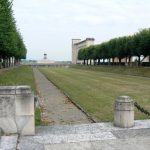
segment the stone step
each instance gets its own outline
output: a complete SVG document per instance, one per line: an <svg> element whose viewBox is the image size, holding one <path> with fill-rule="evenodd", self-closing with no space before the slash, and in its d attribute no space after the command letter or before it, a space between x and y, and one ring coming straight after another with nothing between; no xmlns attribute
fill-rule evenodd
<svg viewBox="0 0 150 150"><path fill-rule="evenodd" d="M82 134L60 134L62 135L54 134L49 134L41 136L33 136L28 137L28 142L29 141L33 143L46 144L53 144L68 143L72 143L83 142L92 141L109 140L116 139L116 137L110 132L102 132L100 133L94 133L88 134L90 133ZM27 138L27 137L24 137L24 141Z"/></svg>
<svg viewBox="0 0 150 150"><path fill-rule="evenodd" d="M0 150L16 150L17 144L18 135L12 135L10 136L2 136L0 140Z"/></svg>
<svg viewBox="0 0 150 150"><path fill-rule="evenodd" d="M131 128L122 128L114 127L113 123L97 123L87 124L71 125L60 125L48 126L44 126L36 127L36 135L39 136L51 134L63 135L64 134L93 134L103 132L109 132L121 130L132 129L139 129L150 128L150 119L146 120L136 120L135 122L135 126Z"/></svg>
<svg viewBox="0 0 150 150"><path fill-rule="evenodd" d="M20 142L18 148L22 150L26 150L27 146L30 150L34 149L39 150L44 150L47 148L44 146L48 146L48 150L55 145L63 144L67 145L73 143L77 143L77 145L82 143L99 142L107 141L109 144L109 141L115 141L121 139L126 139L133 138L137 136L142 137L150 137L150 134L145 134L148 132L150 133L150 120L141 120L143 121L137 120L139 121L135 121L135 126L131 128L118 128L113 126L113 123L100 123L86 124L76 125L46 126L36 127L36 135L34 136L21 136L20 138Z"/></svg>

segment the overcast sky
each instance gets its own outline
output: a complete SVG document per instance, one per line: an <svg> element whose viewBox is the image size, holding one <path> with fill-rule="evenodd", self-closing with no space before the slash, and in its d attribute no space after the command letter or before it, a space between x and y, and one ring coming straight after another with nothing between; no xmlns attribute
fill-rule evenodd
<svg viewBox="0 0 150 150"><path fill-rule="evenodd" d="M150 28L150 0L14 0L13 8L18 27L20 30L23 37L28 50L27 59L36 59L38 60L43 58L43 53L47 53L50 60L71 60L71 38L79 38L84 39L87 37L95 38L97 44L115 37L133 34L142 28Z"/></svg>

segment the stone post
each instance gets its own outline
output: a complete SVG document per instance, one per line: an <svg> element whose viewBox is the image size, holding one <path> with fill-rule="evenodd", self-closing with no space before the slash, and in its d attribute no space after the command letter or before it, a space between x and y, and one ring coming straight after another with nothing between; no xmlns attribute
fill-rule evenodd
<svg viewBox="0 0 150 150"><path fill-rule="evenodd" d="M16 99L15 97L16 114L15 114L17 129L18 129L18 133L22 134L23 135L34 135L35 133L35 129L34 106L34 94L32 93L31 88L30 86L17 86L16 89Z"/></svg>
<svg viewBox="0 0 150 150"><path fill-rule="evenodd" d="M128 96L122 96L118 97L115 103L114 118L114 125L118 127L127 128L133 127L134 125L134 103L132 99Z"/></svg>
<svg viewBox="0 0 150 150"><path fill-rule="evenodd" d="M0 129L0 144L1 142L1 133L2 135L1 127Z"/></svg>
<svg viewBox="0 0 150 150"><path fill-rule="evenodd" d="M4 132L5 134L9 134L18 133L24 135L34 135L35 133L34 113L34 96L32 92L31 91L31 87L29 86L0 86L0 127Z"/></svg>

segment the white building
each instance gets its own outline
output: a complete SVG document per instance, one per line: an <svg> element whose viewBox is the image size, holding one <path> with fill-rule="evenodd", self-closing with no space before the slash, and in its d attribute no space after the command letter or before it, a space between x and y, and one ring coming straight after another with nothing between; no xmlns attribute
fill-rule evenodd
<svg viewBox="0 0 150 150"><path fill-rule="evenodd" d="M81 41L81 39L72 39L72 63L75 64L76 64L81 61L78 60L78 53L80 49L88 47L91 45L95 45L94 44L95 39L93 38L86 38L85 40Z"/></svg>
<svg viewBox="0 0 150 150"><path fill-rule="evenodd" d="M44 54L44 58L42 60L38 60L37 63L38 64L54 64L56 62L52 60L48 60L47 58L47 54Z"/></svg>

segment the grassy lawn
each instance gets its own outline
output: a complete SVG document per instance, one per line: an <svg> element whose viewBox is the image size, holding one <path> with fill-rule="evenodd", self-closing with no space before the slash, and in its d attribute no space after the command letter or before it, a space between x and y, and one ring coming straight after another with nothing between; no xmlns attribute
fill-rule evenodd
<svg viewBox="0 0 150 150"><path fill-rule="evenodd" d="M128 76L124 75L105 72L88 70L89 69L60 68L42 68L41 70L47 77L50 80L54 83L67 95L74 101L78 104L86 111L95 119L98 121L112 121L113 119L113 114L114 102L117 97L122 95L126 95L130 96L138 102L147 109L150 110L150 78L145 78L137 76ZM148 118L148 117L137 111L135 113L135 119L143 119Z"/></svg>
<svg viewBox="0 0 150 150"><path fill-rule="evenodd" d="M23 66L10 70L0 73L0 85L30 85L32 88L32 90L36 91L33 73L32 68L27 66Z"/></svg>
<svg viewBox="0 0 150 150"><path fill-rule="evenodd" d="M22 66L11 70L5 71L0 73L0 85L26 85L30 85L33 91L36 93L36 88L35 81L33 73L32 68L27 66ZM40 125L41 124L40 111L39 109L36 109L35 114L35 123L36 125Z"/></svg>
<svg viewBox="0 0 150 150"><path fill-rule="evenodd" d="M77 69L87 70L104 72L114 73L126 75L132 75L137 76L150 77L150 68L138 67L131 67L115 66L106 66L108 65L104 66L100 65L101 66L90 66L90 65L88 66L84 65L86 66L82 65L73 65L70 67Z"/></svg>

